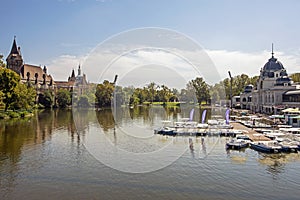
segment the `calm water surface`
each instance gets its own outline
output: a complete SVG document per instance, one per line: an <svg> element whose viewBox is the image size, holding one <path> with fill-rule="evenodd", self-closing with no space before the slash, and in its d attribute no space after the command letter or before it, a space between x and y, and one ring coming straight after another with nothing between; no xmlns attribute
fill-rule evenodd
<svg viewBox="0 0 300 200"><path fill-rule="evenodd" d="M134 146L145 151L151 151L161 147L163 143L174 138L157 135L152 136L155 146L142 143L135 144L126 134L118 129L114 129L115 125L111 109L96 111L84 111L77 122L71 111L54 110L40 112L32 118L6 121L0 121L0 199L123 199L300 199L300 157L298 153L270 155L258 153L250 149L242 151L225 151L225 143L228 138L219 137L176 137L174 144L180 146L184 145L188 146L188 139L192 138L194 149L189 149L177 160L167 167L148 173L126 173L111 168L101 163L90 154L85 147L84 143L89 137L95 123L92 116L96 116L96 120L102 130L112 142L127 150L135 151ZM159 126L161 120L169 119L175 119L179 116L184 117L189 115L188 111L175 108L165 109L158 107L150 109L146 107L139 107L131 110L118 113L118 126L135 134L140 134L132 125L144 125L148 132ZM196 112L195 116L198 121L200 112Z"/></svg>

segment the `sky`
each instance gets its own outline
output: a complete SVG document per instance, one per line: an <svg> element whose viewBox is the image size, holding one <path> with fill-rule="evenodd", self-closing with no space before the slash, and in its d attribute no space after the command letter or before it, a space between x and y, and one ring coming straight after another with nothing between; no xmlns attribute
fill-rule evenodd
<svg viewBox="0 0 300 200"><path fill-rule="evenodd" d="M6 58L11 48L14 36L16 36L17 45L21 47L22 55L25 63L37 65L46 65L54 80L66 80L71 73L72 68L76 70L80 62L89 82L101 82L105 79L112 79L121 70L117 67L102 77L108 64L126 52L128 53L118 60L124 69L130 68L133 58L143 59L143 64L132 70L124 70L123 82L134 83L134 77L141 77L136 82L140 85L156 77L156 80L163 79L167 74L171 74L168 84L176 86L177 80L188 80L198 75L199 73L191 70L193 65L211 65L205 61L201 63L182 63L186 58L199 60L197 52L205 51L218 72L216 76L213 69L211 76L207 75L207 82L214 83L228 77L228 70L233 76L245 73L251 76L258 75L261 67L267 62L271 55L271 44L274 43L275 56L282 62L289 74L300 71L300 28L299 24L300 14L300 1L294 0L248 0L163 0L61 0L1 0L1 15L0 53ZM146 33L149 27L155 27L172 36L182 37L185 43L194 42L198 45L197 51L183 47L175 50L172 44L178 41L175 37L167 44L155 46L145 42ZM134 38L129 39L131 44L126 43L127 39L123 37L128 32L137 32ZM146 46L168 49L163 53L154 48L151 52L145 50ZM137 48L143 48L137 53L132 51ZM174 68L179 63L186 67ZM144 28L146 30L142 34L138 31ZM91 58L91 55L97 56L98 59ZM146 69L150 69L153 65L151 73ZM142 56L148 55L147 60ZM111 42L113 46L107 46ZM170 59L174 54L178 55ZM203 72L200 66L200 74ZM121 37L122 42L118 43ZM184 55L184 59L180 55Z"/></svg>

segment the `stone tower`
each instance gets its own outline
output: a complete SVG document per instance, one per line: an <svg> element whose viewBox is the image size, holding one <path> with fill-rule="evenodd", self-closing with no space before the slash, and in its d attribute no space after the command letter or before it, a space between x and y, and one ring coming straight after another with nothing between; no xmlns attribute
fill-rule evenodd
<svg viewBox="0 0 300 200"><path fill-rule="evenodd" d="M16 39L14 36L14 39L11 51L6 60L7 64L7 68L12 70L19 74L20 74L20 71L23 64L23 61L20 50L20 47L17 47L16 43Z"/></svg>

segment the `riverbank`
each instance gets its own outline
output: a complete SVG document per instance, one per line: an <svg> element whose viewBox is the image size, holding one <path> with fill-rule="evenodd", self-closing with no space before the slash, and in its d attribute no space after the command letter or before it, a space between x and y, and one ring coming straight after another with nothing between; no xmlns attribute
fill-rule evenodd
<svg viewBox="0 0 300 200"><path fill-rule="evenodd" d="M34 115L32 111L0 111L0 119L8 119L19 118L30 117Z"/></svg>

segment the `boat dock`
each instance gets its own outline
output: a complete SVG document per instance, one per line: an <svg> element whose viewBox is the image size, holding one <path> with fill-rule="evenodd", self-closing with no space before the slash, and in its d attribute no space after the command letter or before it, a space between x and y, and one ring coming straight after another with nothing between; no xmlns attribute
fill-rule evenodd
<svg viewBox="0 0 300 200"><path fill-rule="evenodd" d="M267 137L250 128L249 128L238 122L231 122L230 124L232 125L234 129L243 130L247 131L247 133L243 133L249 137L251 141L269 141L271 140Z"/></svg>

